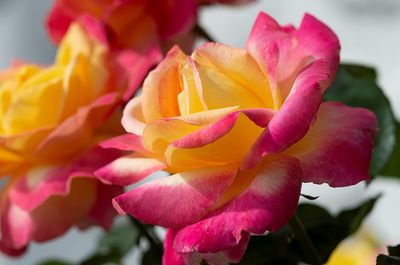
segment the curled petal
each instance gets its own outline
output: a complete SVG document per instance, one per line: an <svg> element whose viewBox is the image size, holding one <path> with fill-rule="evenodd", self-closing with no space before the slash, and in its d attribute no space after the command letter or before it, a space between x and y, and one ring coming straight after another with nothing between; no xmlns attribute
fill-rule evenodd
<svg viewBox="0 0 400 265"><path fill-rule="evenodd" d="M321 82L322 92L326 89L335 76L339 61L339 54L340 46L339 41L335 33L324 24L311 15L307 14L304 16L300 27L296 29L290 26L282 27L271 17L264 13L260 13L253 27L247 43L247 48L257 61L263 70L268 73L270 78L273 92L277 103L283 103L292 89L293 84L298 74L315 61L321 61L325 62L325 68L323 71L328 75Z"/></svg>
<svg viewBox="0 0 400 265"><path fill-rule="evenodd" d="M142 109L142 96L137 96L128 102L128 103L125 107L123 112L123 116L121 122L124 128L127 132L132 133L138 135L143 135L143 131L146 126Z"/></svg>
<svg viewBox="0 0 400 265"><path fill-rule="evenodd" d="M109 164L95 172L96 176L105 183L110 184L125 186L135 183L140 181L146 177L166 167L166 165L158 160L153 158L146 158L139 155L133 154L133 155L122 157L115 160Z"/></svg>
<svg viewBox="0 0 400 265"><path fill-rule="evenodd" d="M176 45L168 53L164 60L158 65L156 69L151 72L146 79L143 85L142 108L144 119L148 124L160 118L167 117L179 116L179 109L177 99L178 95L181 91L180 81L178 76L178 72L183 63L186 61L187 57Z"/></svg>
<svg viewBox="0 0 400 265"><path fill-rule="evenodd" d="M281 108L272 119L243 162L242 169L248 169L257 165L266 154L281 152L302 138L307 132L315 119L316 114L322 101L322 92L320 82L327 75L320 71L326 63L322 61L317 61L299 75L296 80L293 90Z"/></svg>
<svg viewBox="0 0 400 265"><path fill-rule="evenodd" d="M251 33L247 44L247 48L268 75L271 83L271 87L275 102L275 108L280 108L243 163L241 169L248 169L254 167L266 154L281 152L302 138L311 126L322 99L322 95L335 76L339 60L339 42L335 34L325 25L310 15L305 15L299 30L292 27L281 27L275 20L264 13L260 13Z"/></svg>
<svg viewBox="0 0 400 265"><path fill-rule="evenodd" d="M190 171L177 174L147 183L114 199L114 205L120 213L128 213L142 222L154 224L166 227L180 227L191 223L197 221L208 212L213 205L231 184L235 176L237 168L236 166L222 166L220 167L213 167Z"/></svg>
<svg viewBox="0 0 400 265"><path fill-rule="evenodd" d="M202 138L201 141L196 140L197 143L206 145L189 148L181 147L177 147L171 144L166 148L164 155L167 163L174 171L179 171L197 168L207 165L221 165L229 163L240 163L264 129L255 124L245 113L239 112L227 117L231 121L225 124L214 123L219 130L215 135L208 134L206 130L211 127L205 127L206 129L192 127L192 133L188 130L186 134L186 142L190 142L189 138L193 136L208 136L208 138Z"/></svg>
<svg viewBox="0 0 400 265"><path fill-rule="evenodd" d="M172 143L173 146L181 148L189 148L200 147L213 142L220 138L226 134L232 129L238 118L240 113L238 111L233 113L229 114L221 119L206 126L188 135L187 135Z"/></svg>

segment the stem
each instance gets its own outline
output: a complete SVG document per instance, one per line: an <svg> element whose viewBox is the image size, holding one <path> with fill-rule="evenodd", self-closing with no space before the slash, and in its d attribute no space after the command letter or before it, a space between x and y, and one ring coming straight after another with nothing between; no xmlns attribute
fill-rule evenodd
<svg viewBox="0 0 400 265"><path fill-rule="evenodd" d="M198 36L204 39L209 42L215 42L214 38L204 29L198 24L197 23L193 29L193 32Z"/></svg>
<svg viewBox="0 0 400 265"><path fill-rule="evenodd" d="M308 235L302 223L296 215L290 220L289 224L292 230L296 237L299 241L302 248L312 265L323 265L321 261L320 257L314 245Z"/></svg>

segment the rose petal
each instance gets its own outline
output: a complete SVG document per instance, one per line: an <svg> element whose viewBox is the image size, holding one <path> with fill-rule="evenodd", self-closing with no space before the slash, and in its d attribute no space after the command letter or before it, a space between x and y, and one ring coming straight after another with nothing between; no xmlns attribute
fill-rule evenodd
<svg viewBox="0 0 400 265"><path fill-rule="evenodd" d="M272 90L277 103L283 103L291 90L296 77L304 68L315 61L321 60L327 64L324 70L328 75L321 84L323 92L334 78L339 61L339 54L340 46L339 41L335 33L324 24L311 15L306 13L298 30L290 26L282 27L271 17L266 14L261 12L257 18L250 35L246 46L249 51L254 57L262 68L268 73L272 84Z"/></svg>
<svg viewBox="0 0 400 265"><path fill-rule="evenodd" d="M200 264L204 260L210 264L217 265L227 265L231 263L238 263L242 258L245 252L248 243L250 238L249 234L244 233L242 238L238 245L234 247L220 252L214 253L200 253L194 252L182 253L178 253L173 247L173 245L177 231L178 230L168 229L164 242L164 246L163 265L183 265Z"/></svg>
<svg viewBox="0 0 400 265"><path fill-rule="evenodd" d="M291 27L280 27L276 21L264 13L260 13L248 40L247 47L260 65L268 74L270 79L276 107L280 107L279 111L271 121L267 128L245 160L242 165L242 169L248 169L254 167L266 153L274 153L282 151L302 138L308 130L312 123L322 99L322 94L334 78L339 60L339 42L335 34L321 22L309 15L304 16L302 24L298 30Z"/></svg>
<svg viewBox="0 0 400 265"><path fill-rule="evenodd" d="M99 225L105 229L108 230L111 226L117 213L112 206L112 199L117 196L124 192L124 188L122 187L111 185L106 185L98 182L96 201L87 217L88 221L85 225L83 222L80 226L86 225L82 228L85 228L91 225L95 224Z"/></svg>
<svg viewBox="0 0 400 265"><path fill-rule="evenodd" d="M160 34L162 39L169 39L176 36L178 33L185 32L191 29L195 22L197 15L197 0L183 0L167 1L159 1L151 7L158 25ZM179 16L175 15L179 13Z"/></svg>
<svg viewBox="0 0 400 265"><path fill-rule="evenodd" d="M73 154L82 147L83 144L88 142L92 136L91 133L92 128L95 128L101 125L110 114L115 107L119 97L117 93L110 93L99 98L89 105L81 108L79 110L75 115L67 119L47 136L36 149L36 154L42 156L49 156L54 159L54 157L59 153L64 156ZM68 153L64 148L68 145ZM64 149L63 153L57 151L61 149Z"/></svg>
<svg viewBox="0 0 400 265"><path fill-rule="evenodd" d="M301 185L302 171L299 162L293 158L280 156L271 160L267 160L259 173L248 188L241 195L217 210L209 214L200 221L191 225L186 226L178 231L174 244L175 249L179 252L188 252L195 251L203 253L214 252L218 252L238 245L243 236L243 232L247 232L257 234L262 234L268 231L276 231L288 222L294 213L299 199Z"/></svg>
<svg viewBox="0 0 400 265"><path fill-rule="evenodd" d="M149 48L145 53L141 53L133 50L125 50L118 53L117 58L117 62L124 71L128 80L128 87L123 96L123 100L128 101L136 91L141 84L151 68L162 59L162 54L159 48Z"/></svg>
<svg viewBox="0 0 400 265"><path fill-rule="evenodd" d="M146 150L143 144L142 136L141 138L140 136L133 134L124 134L104 141L99 144L102 148L109 149L116 149L124 151L133 151L146 152Z"/></svg>
<svg viewBox="0 0 400 265"><path fill-rule="evenodd" d="M9 194L10 200L26 211L30 211L36 208L46 201L51 196L59 195L64 196L70 193L70 188L71 182L74 178L81 177L94 178L94 171L109 163L115 159L120 155L119 151L106 150L99 148L94 148L72 161L70 161L68 165L51 165L33 169L24 176L20 176L12 189L10 189Z"/></svg>
<svg viewBox="0 0 400 265"><path fill-rule="evenodd" d="M325 63L319 60L297 77L295 87L281 108L272 119L243 162L241 168L244 170L249 169L257 165L267 153L276 153L282 151L302 138L307 132L311 126L322 100L322 91L319 82L325 75L319 71L320 65Z"/></svg>
<svg viewBox="0 0 400 265"><path fill-rule="evenodd" d="M142 105L143 116L146 123L150 123L160 118L167 117L179 116L179 109L177 101L178 94L181 92L180 81L178 77L178 72L181 66L186 60L187 56L176 46L170 50L165 58L147 77L143 84Z"/></svg>
<svg viewBox="0 0 400 265"><path fill-rule="evenodd" d="M167 164L176 172L200 167L208 165L218 165L229 163L240 163L246 155L261 133L262 133L263 129L253 122L248 116L240 111L239 115L234 124L225 124L233 127L228 131L229 127L225 130L226 135L222 129L217 136L221 136L221 137L206 145L193 148L182 148L174 146L174 144L167 146L164 154ZM199 128L192 128L193 132L200 130L206 130ZM213 139L213 136L209 139L203 139L206 141ZM186 135L190 135L188 130ZM221 125L223 129L225 125Z"/></svg>
<svg viewBox="0 0 400 265"><path fill-rule="evenodd" d="M163 243L164 251L162 259L162 264L165 265L185 265L189 264L188 261L189 256L182 254L178 253L173 247L173 242L175 238L176 231L171 229L168 229Z"/></svg>
<svg viewBox="0 0 400 265"><path fill-rule="evenodd" d="M93 179L81 178L75 178L71 183L71 188L69 193L64 196L51 196L46 201L36 208L30 211L25 210L16 204L8 200L5 207L2 208L1 215L1 228L2 236L1 240L4 245L11 249L18 249L26 247L31 240L39 242L47 241L64 233L73 225L83 221L87 216L95 202L96 194L96 187L97 181Z"/></svg>
<svg viewBox="0 0 400 265"><path fill-rule="evenodd" d="M166 227L180 227L198 220L208 212L212 206L231 184L236 173L237 166L230 166L212 167L180 173L154 181L145 184L114 199L114 206L122 213L126 212L145 223L149 223L159 225Z"/></svg>
<svg viewBox="0 0 400 265"><path fill-rule="evenodd" d="M123 112L123 116L121 122L123 126L126 131L140 136L143 135L143 131L146 126L146 123L144 119L142 108L142 96L137 96L128 102L128 103L125 107Z"/></svg>
<svg viewBox="0 0 400 265"><path fill-rule="evenodd" d="M95 172L95 175L106 184L111 184L125 186L135 183L140 181L146 177L166 167L166 165L158 160L153 158L147 158L140 156L142 155L134 154L132 155L118 158L109 164Z"/></svg>
<svg viewBox="0 0 400 265"><path fill-rule="evenodd" d="M201 92L208 109L214 109L232 106L240 106L240 108L272 108L273 106L271 93L268 80L252 56L246 50L242 49L234 48L215 43L207 43L199 48L193 53L192 57L196 64L198 75L201 85Z"/></svg>
<svg viewBox="0 0 400 265"><path fill-rule="evenodd" d="M201 147L208 144L212 143L218 139L225 135L232 129L236 122L239 116L240 112L234 112L224 117L219 120L208 125L190 134L183 137L172 143L173 146L180 148L190 148Z"/></svg>
<svg viewBox="0 0 400 265"><path fill-rule="evenodd" d="M377 130L377 121L375 115L366 109L349 107L343 104L334 102L327 102L322 104L318 112L316 121L304 138L284 152L299 159L302 165L304 172L303 182L313 182L318 184L327 183L331 186L336 187L342 187L356 184L361 181L370 179L369 172L374 136Z"/></svg>

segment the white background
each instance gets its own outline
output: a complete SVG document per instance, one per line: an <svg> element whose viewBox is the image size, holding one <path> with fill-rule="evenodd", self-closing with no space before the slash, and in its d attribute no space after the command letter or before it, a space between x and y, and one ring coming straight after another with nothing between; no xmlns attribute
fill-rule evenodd
<svg viewBox="0 0 400 265"><path fill-rule="evenodd" d="M283 24L292 23L298 26L305 11L309 12L325 22L338 34L342 45L342 61L366 64L377 68L379 76L379 83L390 98L397 117L400 117L400 0L392 0L261 0L256 4L241 8L219 7L211 7L201 12L200 22L218 41L237 47L243 47L252 25L259 11L264 11L270 14ZM48 42L43 26L43 21L52 0L0 0L0 68L5 69L14 58L45 64L53 60L55 48ZM363 183L350 188L332 189L325 186L307 185L303 188L305 193L320 196L316 203L325 205L335 212L342 208L354 206L368 196L383 192L383 196L365 223L364 228L376 233L383 244L390 244L400 243L400 213L399 209L400 199L400 181L386 180L376 180L367 188ZM29 251L22 259L12 260L0 254L0 265L30 265L48 257L64 257L77 262L93 248L97 237L100 233L99 228L93 228L82 234L73 229L64 237L42 245L33 244ZM135 255L130 255L128 264L135 264Z"/></svg>

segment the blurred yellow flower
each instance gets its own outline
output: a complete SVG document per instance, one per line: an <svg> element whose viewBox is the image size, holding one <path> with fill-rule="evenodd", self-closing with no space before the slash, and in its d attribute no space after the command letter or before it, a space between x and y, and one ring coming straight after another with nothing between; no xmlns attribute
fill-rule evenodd
<svg viewBox="0 0 400 265"><path fill-rule="evenodd" d="M104 43L90 30L74 22L61 42L54 65L46 66L22 63L16 63L10 69L0 73L0 178L8 176L7 182L0 191L0 250L10 255L18 255L24 252L31 241L43 242L54 238L64 233L74 224L84 228L91 224L98 224L106 228L110 226L115 214L109 202L111 198L122 192L122 187L105 185L94 178L94 171L115 159L118 154L103 151L95 145L102 139L119 134L119 123L112 120L120 113L116 110L121 101L124 85L118 85L108 46Z"/></svg>
<svg viewBox="0 0 400 265"><path fill-rule="evenodd" d="M377 246L373 239L368 234L362 234L346 240L340 244L332 254L328 261L327 265L375 265L376 259L378 252Z"/></svg>
<svg viewBox="0 0 400 265"><path fill-rule="evenodd" d="M18 160L24 160L24 164L36 164L37 160L59 159L63 160L85 147L88 143L93 131L106 118L117 102L116 94L111 91L116 89L110 85L110 77L107 65L107 47L90 37L79 24L73 24L70 29L59 49L55 63L48 67L44 67L31 64L19 64L1 74L0 79L0 162L2 168L1 173L13 176L15 172L10 167L12 162ZM67 142L73 144L68 148L62 148ZM22 166L20 163L15 169L20 171ZM86 120L89 113L93 116L90 120ZM107 104L98 101L104 101L107 96Z"/></svg>

